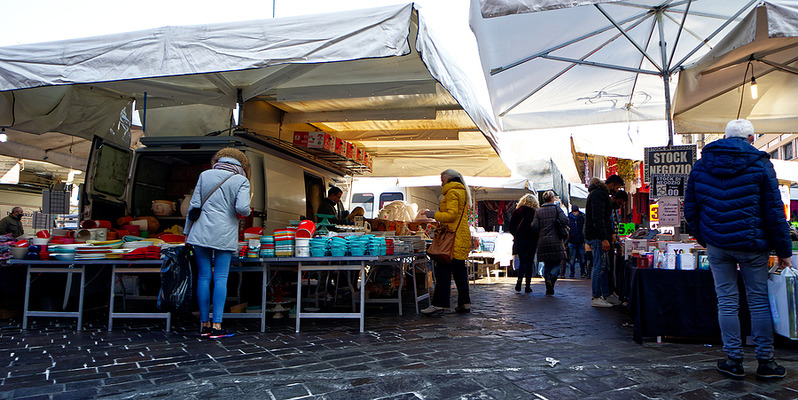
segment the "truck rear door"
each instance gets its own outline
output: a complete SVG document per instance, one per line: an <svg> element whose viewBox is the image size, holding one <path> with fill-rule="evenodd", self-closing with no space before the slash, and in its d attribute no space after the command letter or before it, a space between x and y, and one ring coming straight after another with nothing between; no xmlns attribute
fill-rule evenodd
<svg viewBox="0 0 798 400"><path fill-rule="evenodd" d="M111 144L99 137L95 136L90 153L86 173L86 178L80 200L81 220L88 219L116 221L116 219L127 214L128 205L126 199L128 188L129 172L132 161L132 151Z"/></svg>

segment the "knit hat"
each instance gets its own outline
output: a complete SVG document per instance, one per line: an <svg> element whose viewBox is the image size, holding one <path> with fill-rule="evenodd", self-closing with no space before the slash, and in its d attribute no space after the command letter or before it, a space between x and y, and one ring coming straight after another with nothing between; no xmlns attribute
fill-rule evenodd
<svg viewBox="0 0 798 400"><path fill-rule="evenodd" d="M755 131L753 125L749 120L743 119L737 119L729 122L726 127L725 132L725 137L728 138L734 137L743 138L747 138L754 135Z"/></svg>
<svg viewBox="0 0 798 400"><path fill-rule="evenodd" d="M579 207L575 204L573 204L572 207L572 212L579 212Z"/></svg>

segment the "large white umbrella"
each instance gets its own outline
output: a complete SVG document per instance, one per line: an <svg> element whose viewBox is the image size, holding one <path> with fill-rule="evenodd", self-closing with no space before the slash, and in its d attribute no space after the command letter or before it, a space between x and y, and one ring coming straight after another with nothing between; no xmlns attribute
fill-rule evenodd
<svg viewBox="0 0 798 400"><path fill-rule="evenodd" d="M672 141L670 99L673 93L671 78L683 65L701 57L729 31L758 1L750 0L471 0L470 24L476 36L494 112L505 130L534 129L641 120L667 119Z"/></svg>
<svg viewBox="0 0 798 400"><path fill-rule="evenodd" d="M727 121L738 118L751 119L758 133L776 133L794 131L798 123L798 113L795 105L798 101L798 1L763 1L756 9L752 10L722 42L694 65L681 72L674 104L674 122L677 133L723 132ZM751 83L756 82L756 99L752 98Z"/></svg>

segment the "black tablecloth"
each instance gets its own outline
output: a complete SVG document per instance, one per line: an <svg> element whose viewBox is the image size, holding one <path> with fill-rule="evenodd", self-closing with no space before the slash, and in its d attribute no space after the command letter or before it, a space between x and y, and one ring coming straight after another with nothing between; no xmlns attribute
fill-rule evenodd
<svg viewBox="0 0 798 400"><path fill-rule="evenodd" d="M634 322L634 341L641 343L643 337L666 336L686 338L720 337L720 330L717 317L717 301L712 274L709 270L683 270L643 269L627 266L631 277L631 290L629 300L629 309ZM737 279L740 295L740 309L741 331L745 337L750 330L750 316L745 298L745 292L742 279Z"/></svg>

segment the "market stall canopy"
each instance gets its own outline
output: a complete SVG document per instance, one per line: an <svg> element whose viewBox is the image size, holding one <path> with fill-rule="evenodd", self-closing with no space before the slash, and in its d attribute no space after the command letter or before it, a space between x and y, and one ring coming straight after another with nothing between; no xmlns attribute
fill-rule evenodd
<svg viewBox="0 0 798 400"><path fill-rule="evenodd" d="M618 122L670 119L671 78L683 63L698 59L720 40L756 2L756 0L712 0L690 1L639 0L629 1L607 0L471 0L470 23L476 37L493 108L503 130L536 129Z"/></svg>
<svg viewBox="0 0 798 400"><path fill-rule="evenodd" d="M793 183L798 183L798 162L779 160L770 160L773 164L777 179L780 181L792 182Z"/></svg>
<svg viewBox="0 0 798 400"><path fill-rule="evenodd" d="M496 154L495 125L489 111L479 104L471 84L452 58L437 43L425 20L412 4L328 14L231 23L173 27L62 41L0 48L0 125L35 134L57 132L89 139L96 135L105 138L132 104L139 110L146 136L190 136L228 133L233 124L233 107L243 104L239 124L256 134L290 142L294 130L320 130L359 144L375 155L375 174L430 174L457 167L461 172L474 175L509 175L509 171Z"/></svg>
<svg viewBox="0 0 798 400"><path fill-rule="evenodd" d="M465 183L472 189L475 201L490 200L517 200L524 194L536 192L534 184L526 178L518 176L504 177L476 176L464 176ZM396 185L403 187L441 187L440 175L433 176L401 177L396 179Z"/></svg>
<svg viewBox="0 0 798 400"><path fill-rule="evenodd" d="M795 106L798 102L798 1L775 0L763 2L746 16L729 35L694 65L681 72L675 100L674 119L676 131L680 133L694 133L723 132L728 121L739 118L751 119L758 133L780 133L794 131L798 123L798 113ZM748 92L753 79L756 83L758 97L754 100Z"/></svg>

